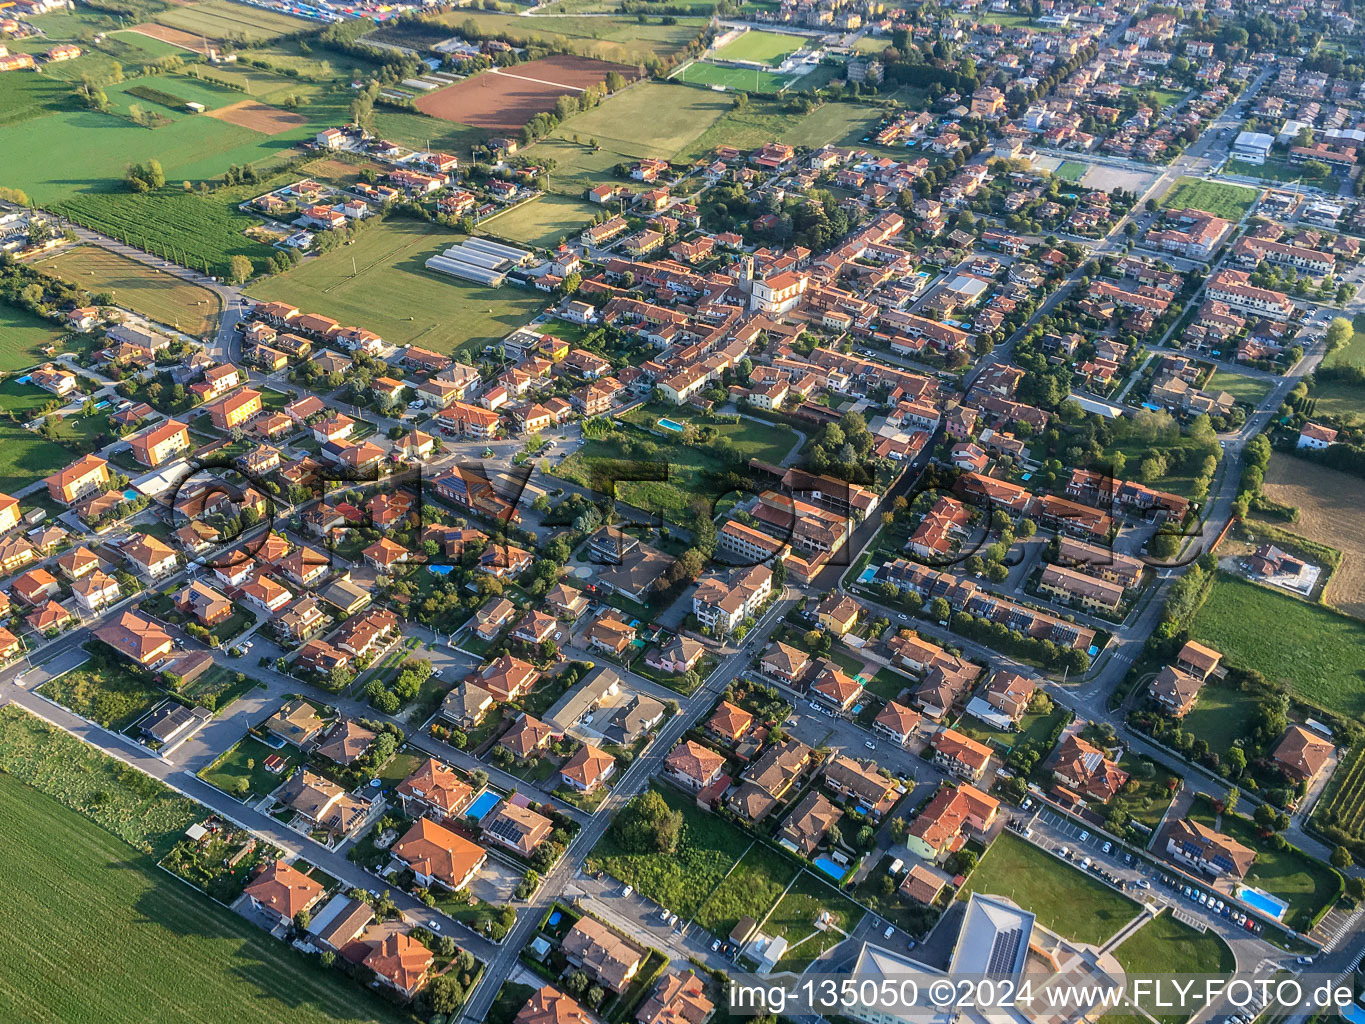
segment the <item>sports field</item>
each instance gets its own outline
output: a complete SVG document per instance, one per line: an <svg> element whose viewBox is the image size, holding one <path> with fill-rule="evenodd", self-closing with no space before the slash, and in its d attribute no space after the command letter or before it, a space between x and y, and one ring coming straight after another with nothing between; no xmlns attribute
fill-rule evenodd
<svg viewBox="0 0 1365 1024"><path fill-rule="evenodd" d="M270 10L233 3L228 0L201 0L190 5L174 5L156 15L153 19L156 23L217 39L231 38L251 42L267 41L280 36L316 28L318 23L302 19L296 19Z"/></svg>
<svg viewBox="0 0 1365 1024"><path fill-rule="evenodd" d="M794 81L794 76L777 74L772 72L755 69L723 66L703 61L695 61L688 65L674 77L679 81L710 86L722 86L732 91L777 92L789 86Z"/></svg>
<svg viewBox="0 0 1365 1024"><path fill-rule="evenodd" d="M40 362L45 358L42 348L54 344L67 333L54 322L46 321L22 309L0 301L0 372L28 368Z"/></svg>
<svg viewBox="0 0 1365 1024"><path fill-rule="evenodd" d="M376 331L388 342L398 345L412 343L447 354L460 348L477 350L524 324L551 300L541 293L511 285L496 290L425 270L425 259L460 241L461 236L428 224L394 219L360 233L355 244L310 260L281 277L261 281L250 288L252 298L287 301L303 309Z"/></svg>
<svg viewBox="0 0 1365 1024"><path fill-rule="evenodd" d="M93 293L110 292L118 303L157 321L202 337L210 330L221 307L219 296L208 289L192 284L161 270L94 246L81 245L34 265L36 269L85 288Z"/></svg>
<svg viewBox="0 0 1365 1024"><path fill-rule="evenodd" d="M339 975L328 975L318 965L155 867L152 860L46 796L0 774L0 877L6 893L6 912L0 926L8 951L0 970L0 1019L67 1024L146 1024L151 1021L193 1020L201 1024L271 1024L283 1020L305 1024L332 1022L398 1022L400 1015Z"/></svg>
<svg viewBox="0 0 1365 1024"><path fill-rule="evenodd" d="M769 32L750 30L717 50L716 55L725 59L758 62L777 66L788 56L804 46L805 40L801 37Z"/></svg>
<svg viewBox="0 0 1365 1024"><path fill-rule="evenodd" d="M568 236L576 236L601 208L594 204L558 195L548 194L542 198L522 204L507 212L480 222L479 232L542 247L552 247Z"/></svg>
<svg viewBox="0 0 1365 1024"><path fill-rule="evenodd" d="M1160 204L1163 208L1172 209L1192 208L1200 210L1231 221L1236 222L1251 208L1258 196L1257 189L1188 177L1181 177L1161 199Z"/></svg>
<svg viewBox="0 0 1365 1024"><path fill-rule="evenodd" d="M1360 685L1360 651L1365 648L1365 623L1326 607L1301 600L1220 572L1205 603L1190 624L1190 638L1223 652L1226 662L1237 667L1259 671L1272 683L1285 683L1296 697L1335 713L1355 717L1365 713L1365 694Z"/></svg>

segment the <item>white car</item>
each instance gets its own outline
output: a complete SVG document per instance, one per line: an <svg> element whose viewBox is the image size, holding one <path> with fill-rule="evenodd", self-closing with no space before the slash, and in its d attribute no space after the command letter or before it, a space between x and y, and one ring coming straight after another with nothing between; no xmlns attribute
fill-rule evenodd
<svg viewBox="0 0 1365 1024"><path fill-rule="evenodd" d="M1084 830L1079 834L1078 840L1083 843L1089 840L1090 836L1088 831Z"/></svg>
<svg viewBox="0 0 1365 1024"><path fill-rule="evenodd" d="M430 929L435 932L441 932L442 928L441 924L435 920L431 920L428 925Z"/></svg>
<svg viewBox="0 0 1365 1024"><path fill-rule="evenodd" d="M715 939L710 947L712 952L718 951L720 947L720 939Z"/></svg>
<svg viewBox="0 0 1365 1024"><path fill-rule="evenodd" d="M884 932L884 939L890 939L894 933L894 926L888 926Z"/></svg>
<svg viewBox="0 0 1365 1024"><path fill-rule="evenodd" d="M876 750L876 743L869 740L865 742L865 747L870 750Z"/></svg>
<svg viewBox="0 0 1365 1024"><path fill-rule="evenodd" d="M1112 842L1106 841L1102 847L1102 851L1104 854L1108 854L1111 852Z"/></svg>

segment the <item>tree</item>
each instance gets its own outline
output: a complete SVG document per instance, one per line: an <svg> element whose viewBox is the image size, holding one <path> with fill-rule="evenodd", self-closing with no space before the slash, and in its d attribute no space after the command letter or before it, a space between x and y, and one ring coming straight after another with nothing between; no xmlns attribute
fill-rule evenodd
<svg viewBox="0 0 1365 1024"><path fill-rule="evenodd" d="M1336 317L1330 323L1325 333L1325 339L1328 351L1334 351L1342 347L1353 337L1354 329L1351 321L1344 317Z"/></svg>
<svg viewBox="0 0 1365 1024"><path fill-rule="evenodd" d="M1331 855L1330 861L1333 867L1343 871L1349 868L1353 865L1353 859L1350 852L1343 846L1337 846L1333 851Z"/></svg>
<svg viewBox="0 0 1365 1024"><path fill-rule="evenodd" d="M300 932L306 931L311 920L311 916L307 909L301 909L295 914L293 919L296 929Z"/></svg>
<svg viewBox="0 0 1365 1024"><path fill-rule="evenodd" d="M1235 786L1229 788L1223 802L1224 812L1230 814L1234 812L1238 804L1240 797L1240 789ZM1231 748L1233 749L1240 750L1240 748Z"/></svg>

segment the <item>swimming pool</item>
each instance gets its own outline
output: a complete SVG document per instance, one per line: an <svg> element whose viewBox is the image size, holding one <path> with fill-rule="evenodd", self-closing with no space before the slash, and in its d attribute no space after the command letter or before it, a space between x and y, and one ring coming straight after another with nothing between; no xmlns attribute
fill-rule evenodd
<svg viewBox="0 0 1365 1024"><path fill-rule="evenodd" d="M858 578L858 582L863 583L870 583L875 579L878 571L876 567L866 567Z"/></svg>
<svg viewBox="0 0 1365 1024"><path fill-rule="evenodd" d="M123 496L125 500L132 501L136 500L140 496L138 491L130 488L123 491Z"/></svg>
<svg viewBox="0 0 1365 1024"><path fill-rule="evenodd" d="M684 425L667 418L661 418L657 421L657 425L663 429L671 432L682 433L685 429Z"/></svg>
<svg viewBox="0 0 1365 1024"><path fill-rule="evenodd" d="M101 410L110 407L110 403L107 399L102 399L92 407L96 410Z"/></svg>
<svg viewBox="0 0 1365 1024"><path fill-rule="evenodd" d="M842 880L845 872L845 868L836 863L830 857L822 856L813 861L815 867L828 876L836 881Z"/></svg>
<svg viewBox="0 0 1365 1024"><path fill-rule="evenodd" d="M494 792L485 789L473 802L465 812L465 816L476 821L481 821L499 802L501 798Z"/></svg>
<svg viewBox="0 0 1365 1024"><path fill-rule="evenodd" d="M1287 903L1261 890L1245 886L1241 886L1237 893L1238 898L1247 905L1276 920L1281 920L1288 907Z"/></svg>
<svg viewBox="0 0 1365 1024"><path fill-rule="evenodd" d="M426 567L430 573L440 576L448 575L452 570L454 566L446 565L430 565Z"/></svg>
<svg viewBox="0 0 1365 1024"><path fill-rule="evenodd" d="M553 910L546 923L550 926L557 925L562 918L562 912L558 910Z"/></svg>

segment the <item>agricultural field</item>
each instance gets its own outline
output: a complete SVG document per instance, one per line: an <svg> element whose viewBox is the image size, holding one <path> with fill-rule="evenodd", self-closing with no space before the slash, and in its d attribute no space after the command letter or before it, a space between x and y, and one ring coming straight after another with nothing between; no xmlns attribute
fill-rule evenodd
<svg viewBox="0 0 1365 1024"><path fill-rule="evenodd" d="M1137 914L1137 905L1116 891L1008 832L1000 833L983 856L960 892L963 899L973 892L1007 897L1023 908L1035 914L1039 923L1062 936L1084 943L1101 945Z"/></svg>
<svg viewBox="0 0 1365 1024"><path fill-rule="evenodd" d="M659 787L658 791L670 807L683 815L683 826L675 852L669 858L621 851L614 846L612 831L608 830L588 857L588 870L600 870L636 888L642 896L669 908L684 920L690 920L698 915L717 886L753 843L753 839L723 819L699 810L694 800L669 787Z"/></svg>
<svg viewBox="0 0 1365 1024"><path fill-rule="evenodd" d="M1312 822L1316 827L1335 826L1358 842L1365 838L1365 745L1357 744L1342 759L1333 775L1326 793L1313 808Z"/></svg>
<svg viewBox="0 0 1365 1024"><path fill-rule="evenodd" d="M316 22L295 18L262 8L250 8L224 0L200 0L187 5L174 5L156 15L153 19L156 23L214 39L234 39L249 42L263 42L285 35L317 28Z"/></svg>
<svg viewBox="0 0 1365 1024"><path fill-rule="evenodd" d="M167 991L175 991L176 1014L207 1024L264 1024L284 1019L309 1024L328 1022L397 1022L402 1018L379 1000L336 975L157 869L151 860L48 797L7 776L0 776L0 813L8 823L0 836L0 870L8 897L2 932L11 951L0 971L0 1018L15 1020L38 1018L75 1024L134 1024L165 1018Z"/></svg>
<svg viewBox="0 0 1365 1024"><path fill-rule="evenodd" d="M777 67L789 55L803 48L806 41L803 37L756 30L749 30L716 51L715 55L723 59L761 63Z"/></svg>
<svg viewBox="0 0 1365 1024"><path fill-rule="evenodd" d="M775 139L796 146L818 147L830 143L841 145L863 145L862 140L876 119L876 109L856 103L825 103L806 115L782 110L777 102L753 99L742 109L729 109L679 155L680 159L695 159L710 153L719 145L732 145L742 149L755 148Z"/></svg>
<svg viewBox="0 0 1365 1024"><path fill-rule="evenodd" d="M1190 637L1224 653L1226 663L1261 672L1270 682L1286 684L1297 699L1335 713L1356 718L1365 712L1365 693L1360 686L1360 652L1365 642L1365 623L1321 605L1309 603L1220 572L1205 603L1190 624Z"/></svg>
<svg viewBox="0 0 1365 1024"><path fill-rule="evenodd" d="M1274 501L1298 508L1298 519L1284 528L1309 540L1338 549L1342 555L1341 563L1332 576L1323 595L1323 602L1359 619L1365 619L1365 527L1358 510L1365 506L1365 483L1359 477L1276 452L1271 458L1265 475L1264 492Z"/></svg>
<svg viewBox="0 0 1365 1024"><path fill-rule="evenodd" d="M143 51L152 59L174 55L185 56L193 51L174 42L130 29L110 33L107 38L116 40L132 49Z"/></svg>
<svg viewBox="0 0 1365 1024"><path fill-rule="evenodd" d="M567 237L576 237L601 208L587 202L551 194L541 198L518 206L504 213L480 221L479 232L543 248L551 248Z"/></svg>
<svg viewBox="0 0 1365 1024"><path fill-rule="evenodd" d="M56 324L42 319L22 309L0 301L0 372L28 368L40 362L45 358L44 351L48 346L53 346L68 333Z"/></svg>
<svg viewBox="0 0 1365 1024"><path fill-rule="evenodd" d="M94 246L81 245L34 264L35 269L84 288L95 294L110 293L115 302L159 322L201 337L209 333L215 326L222 302L216 292L189 283L162 270Z"/></svg>
<svg viewBox="0 0 1365 1024"><path fill-rule="evenodd" d="M361 232L354 244L311 260L280 277L260 281L249 288L253 299L288 301L303 309L373 330L393 345L416 344L441 352L472 351L501 338L539 313L548 299L541 293L508 284L496 290L426 270L424 260L459 241L463 237L432 225L401 219L392 219ZM374 298L383 294L382 310Z"/></svg>
<svg viewBox="0 0 1365 1024"><path fill-rule="evenodd" d="M516 132L536 114L553 110L558 96L576 94L588 86L601 83L609 72L616 72L629 80L639 76L638 68L567 55L556 55L505 68L495 68L417 97L415 104L418 110L432 117L491 131Z"/></svg>
<svg viewBox="0 0 1365 1024"><path fill-rule="evenodd" d="M1174 209L1189 208L1201 210L1236 223L1255 203L1258 193L1254 188L1184 177L1178 180L1159 202L1163 208Z"/></svg>
<svg viewBox="0 0 1365 1024"><path fill-rule="evenodd" d="M106 87L105 91L114 109L127 113L129 107L136 103L145 110L168 116L178 114L188 118L198 117L184 110L187 102L198 102L210 111L241 101L241 94L186 75L160 75L128 80ZM150 94L141 96L137 93Z"/></svg>

